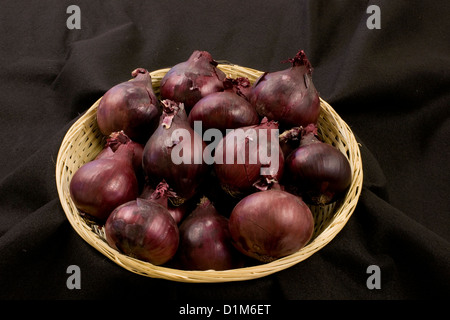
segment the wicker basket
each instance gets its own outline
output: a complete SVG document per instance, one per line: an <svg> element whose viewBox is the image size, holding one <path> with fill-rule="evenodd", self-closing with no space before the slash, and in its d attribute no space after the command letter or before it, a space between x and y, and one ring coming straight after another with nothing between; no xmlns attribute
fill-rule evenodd
<svg viewBox="0 0 450 320"><path fill-rule="evenodd" d="M315 228L313 237L309 243L296 253L269 263L243 268L221 271L210 270L204 271L190 271L174 269L162 266L157 266L126 256L111 248L106 242L102 228L84 219L79 213L71 199L69 191L69 184L73 175L77 169L94 158L103 147L105 139L99 131L96 122L96 111L101 97L73 125L65 135L58 154L56 165L56 183L62 207L71 225L82 238L97 250L122 267L132 272L145 276L183 282L202 283L241 281L263 277L290 267L306 259L329 243L342 229L352 214L357 204L361 192L363 176L361 157L358 144L351 130L327 102L321 99L321 113L318 122L319 134L324 140L341 150L349 159L353 175L351 185L345 198L333 204L323 207L311 207L315 221ZM263 72L231 64L222 63L217 66L230 77L246 77L253 83ZM155 93L159 93L160 81L170 68L150 72Z"/></svg>

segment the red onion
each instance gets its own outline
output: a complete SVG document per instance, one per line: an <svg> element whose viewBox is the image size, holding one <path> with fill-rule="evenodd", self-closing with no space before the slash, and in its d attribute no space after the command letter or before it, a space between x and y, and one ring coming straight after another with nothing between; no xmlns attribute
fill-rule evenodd
<svg viewBox="0 0 450 320"><path fill-rule="evenodd" d="M197 102L189 113L188 121L194 129L194 121L201 121L203 130L214 128L220 130L225 133L226 129L233 129L258 124L260 121L258 114L255 109L241 92L239 88L239 84L234 84L232 79L228 79L223 83L227 83L224 91L212 93L204 97Z"/></svg>
<svg viewBox="0 0 450 320"><path fill-rule="evenodd" d="M304 127L294 127L284 131L279 137L280 146L283 153L285 159L289 156L291 152L298 148L300 143L301 135L303 128Z"/></svg>
<svg viewBox="0 0 450 320"><path fill-rule="evenodd" d="M96 160L106 156L107 157L111 155L111 151L116 152L120 145L126 144L130 144L133 150L133 166L135 169L137 175L142 175L142 158L144 146L142 144L132 141L123 131L115 132L111 133L107 139L104 149L97 155Z"/></svg>
<svg viewBox="0 0 450 320"><path fill-rule="evenodd" d="M227 191L231 195L239 197L256 190L255 187L259 182L268 180L279 180L283 174L284 160L283 153L279 147L278 136L278 124L273 121L268 121L265 117L260 124L236 129L229 132L218 145L215 151L214 161L215 159L214 169L223 189Z"/></svg>
<svg viewBox="0 0 450 320"><path fill-rule="evenodd" d="M263 74L256 82L253 87L251 101L260 116L266 117L270 120L274 120L279 121L281 125L289 127L296 126L305 126L311 123L316 123L320 112L320 104L319 95L312 81L312 67L305 54L304 51L299 51L295 58L287 60L293 63L291 68L275 72Z"/></svg>
<svg viewBox="0 0 450 320"><path fill-rule="evenodd" d="M352 174L349 162L345 155L336 148L329 144L322 142L317 135L317 127L314 125L308 125L303 132L299 147L289 155L286 161L286 165L288 174L286 175L288 183L294 188L295 192L301 194L305 201L313 204L324 205L333 202L346 191L351 182Z"/></svg>
<svg viewBox="0 0 450 320"><path fill-rule="evenodd" d="M203 51L194 51L187 61L182 62L172 67L166 74L161 81L160 92L162 98L184 103L187 112L203 97L211 93L223 90L223 80L227 77L221 70L217 68L218 63L214 60L209 52Z"/></svg>
<svg viewBox="0 0 450 320"><path fill-rule="evenodd" d="M151 186L148 181L144 184L143 189L139 197L140 198L155 201L166 207L168 211L177 224L179 224L185 216L186 216L191 204L187 202L179 206L173 206L169 199L177 197L176 195L166 182L164 179L156 188L156 189Z"/></svg>
<svg viewBox="0 0 450 320"><path fill-rule="evenodd" d="M149 200L138 198L118 207L112 212L105 224L105 231L106 239L110 246L119 251L129 256L157 265L161 265L167 262L175 256L179 243L179 231L176 223L166 208L156 200ZM161 190L157 188L155 198L158 199L161 197Z"/></svg>
<svg viewBox="0 0 450 320"><path fill-rule="evenodd" d="M110 214L116 207L137 197L138 193L138 183L134 169L132 160L134 154L132 144L123 144L114 152L109 148L108 155L104 155L100 158L87 163L78 169L73 176L70 183L70 191L71 197L76 207L83 213L89 216L100 223L104 222Z"/></svg>
<svg viewBox="0 0 450 320"><path fill-rule="evenodd" d="M137 68L131 73L134 79L119 84L113 87L106 92L100 101L97 111L97 120L100 131L107 136L114 132L123 130L126 135L131 139L138 142L145 142L150 136L157 124L160 113L159 104L158 100L153 90L150 73L145 69L141 68Z"/></svg>
<svg viewBox="0 0 450 320"><path fill-rule="evenodd" d="M284 191L271 189L266 191L260 191L247 196L236 205L231 214L229 220L229 228L233 243L238 250L248 256L263 262L268 262L294 253L301 249L311 239L314 228L314 222L312 214L307 205L299 197Z"/></svg>
<svg viewBox="0 0 450 320"><path fill-rule="evenodd" d="M143 167L148 179L154 183L165 179L176 194L176 197L171 199L175 204L180 204L193 197L196 193L205 176L208 171L208 166L203 160L203 152L206 146L201 137L192 129L187 121L187 116L182 103L178 104L169 100L162 100L164 110L157 128L145 145L143 156Z"/></svg>
<svg viewBox="0 0 450 320"><path fill-rule="evenodd" d="M184 217L188 215L188 212L189 204L190 203L186 202L178 206L174 206L170 201L167 208L170 214L178 225L183 221Z"/></svg>
<svg viewBox="0 0 450 320"><path fill-rule="evenodd" d="M226 78L224 82L224 89L227 90L231 89L239 95L250 101L252 89L252 85L250 81L247 77L238 77L234 78Z"/></svg>
<svg viewBox="0 0 450 320"><path fill-rule="evenodd" d="M192 270L223 270L232 269L240 265L242 261L240 254L231 243L231 239L228 227L228 219L218 213L214 206L208 199L204 197L194 211L186 217L180 226L180 242L178 254L182 268Z"/></svg>

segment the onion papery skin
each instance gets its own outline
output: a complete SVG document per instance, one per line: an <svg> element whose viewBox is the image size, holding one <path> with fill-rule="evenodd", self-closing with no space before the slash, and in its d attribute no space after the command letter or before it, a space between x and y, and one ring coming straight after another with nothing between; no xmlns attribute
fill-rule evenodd
<svg viewBox="0 0 450 320"><path fill-rule="evenodd" d="M197 206L193 212L189 214L181 224L179 228L180 234L180 241L178 257L183 269L190 270L226 270L235 268L243 263L241 255L234 247L231 242L227 218L219 214L212 203L207 198L202 198L201 203Z"/></svg>
<svg viewBox="0 0 450 320"><path fill-rule="evenodd" d="M109 136L111 133L123 130L126 135L132 140L141 143L145 143L155 129L158 123L160 114L160 107L159 102L153 90L150 73L145 69L141 68L137 68L132 73L133 79L116 85L107 91L99 102L96 115L99 128L103 135Z"/></svg>
<svg viewBox="0 0 450 320"><path fill-rule="evenodd" d="M224 91L209 94L198 101L189 113L188 120L192 128L194 128L194 121L201 121L203 130L205 131L212 128L219 129L222 133L226 133L226 129L234 129L258 124L260 121L258 114L252 105L243 97L232 91Z"/></svg>
<svg viewBox="0 0 450 320"><path fill-rule="evenodd" d="M235 78L226 78L224 81L224 90L231 90L247 100L250 101L252 89L252 85L250 81L247 77L237 77Z"/></svg>
<svg viewBox="0 0 450 320"><path fill-rule="evenodd" d="M303 127L294 127L284 131L279 137L280 146L282 150L285 159L289 156L291 152L298 148L300 144L301 135L302 133Z"/></svg>
<svg viewBox="0 0 450 320"><path fill-rule="evenodd" d="M305 126L311 123L316 123L320 112L320 102L319 95L312 81L312 68L304 52L300 51L295 58L288 60L292 63L292 67L284 70L264 73L254 84L251 95L251 102L260 116L273 120L279 121L281 126L288 128L295 126Z"/></svg>
<svg viewBox="0 0 450 320"><path fill-rule="evenodd" d="M312 236L314 229L314 220L311 212L308 206L298 197L290 193L284 191L273 189L264 191L260 191L247 196L236 205L231 214L229 220L229 229L234 245L239 251L248 256L262 262L270 262L283 257L297 252L309 242Z"/></svg>
<svg viewBox="0 0 450 320"><path fill-rule="evenodd" d="M111 213L116 207L137 197L139 190L138 181L132 163L133 151L128 145L123 145L115 152L110 152L110 156L91 161L85 164L76 171L71 180L70 185L70 195L75 205L80 211L99 223L103 224Z"/></svg>
<svg viewBox="0 0 450 320"><path fill-rule="evenodd" d="M266 183L267 180L273 180L277 181L282 177L284 168L284 157L278 141L278 125L276 122L263 119L260 124L236 129L228 133L217 146L214 157L215 161L214 168L217 177L223 189L232 196L239 198L257 190L257 184L261 182ZM260 148L266 147L265 154L270 155L270 159L277 160L277 163L263 163L259 156ZM271 154L271 143L277 143L278 156ZM266 134L266 140L261 140L259 134L259 130L265 130ZM265 174L260 173L263 167L270 168L269 173ZM276 139L272 139L271 133L274 129ZM227 160L228 154L232 154L232 161ZM255 162L250 156L254 157L258 155Z"/></svg>
<svg viewBox="0 0 450 320"><path fill-rule="evenodd" d="M170 214L178 225L188 213L192 206L192 202L186 202L179 206L174 206L170 201L171 198L176 198L176 193L172 191L172 190L164 179L162 182L158 184L155 189L147 180L145 183L139 196L139 198L154 201L160 204L166 208Z"/></svg>
<svg viewBox="0 0 450 320"><path fill-rule="evenodd" d="M187 116L182 103L179 104L169 100L163 100L164 110L157 128L145 145L143 155L142 164L146 175L151 183L158 183L164 179L170 186L176 194L176 197L170 199L173 204L180 205L195 195L209 169L208 165L203 160L203 152L206 146L202 139L191 127L187 121ZM176 148L183 151L183 156L190 161L178 163L174 163L172 159L172 151ZM178 138L173 135L174 131L182 128L189 135L190 139Z"/></svg>
<svg viewBox="0 0 450 320"><path fill-rule="evenodd" d="M196 50L191 55L189 59L174 66L169 70L161 80L160 91L162 99L169 99L174 101L183 103L188 113L195 104L203 97L211 93L224 90L223 82L226 78L226 74L217 68L218 63L214 60L209 52Z"/></svg>
<svg viewBox="0 0 450 320"><path fill-rule="evenodd" d="M133 152L133 166L136 172L137 177L143 175L142 166L142 158L144 146L143 144L133 141L125 134L123 130L122 131L116 132L111 133L107 139L104 149L96 156L96 160L106 156L107 157L111 155L110 151L114 152L118 149L120 145L129 144L132 146Z"/></svg>
<svg viewBox="0 0 450 320"><path fill-rule="evenodd" d="M174 220L177 224L178 225L182 222L184 218L188 213L189 204L190 203L186 202L178 206L174 206L171 202L169 202L167 207L168 211L173 218Z"/></svg>
<svg viewBox="0 0 450 320"><path fill-rule="evenodd" d="M124 254L140 260L149 262L155 265L161 265L167 262L173 258L177 251L179 243L179 231L175 221L164 206L152 201L138 198L138 199L125 203L114 210L109 217L105 225L105 234L108 245Z"/></svg>
<svg viewBox="0 0 450 320"><path fill-rule="evenodd" d="M352 173L349 161L341 151L331 145L323 142L312 132L304 134L300 143L300 146L289 155L286 160L286 178L289 189L293 192L302 196L307 203L318 205L326 205L336 201L339 197L343 195L350 185L352 178Z"/></svg>

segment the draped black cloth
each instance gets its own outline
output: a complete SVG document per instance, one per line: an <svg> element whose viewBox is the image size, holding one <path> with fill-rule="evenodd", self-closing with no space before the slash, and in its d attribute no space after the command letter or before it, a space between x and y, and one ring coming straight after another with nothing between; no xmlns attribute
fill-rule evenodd
<svg viewBox="0 0 450 320"><path fill-rule="evenodd" d="M15 1L3 0L0 6L0 130L2 149L0 157L0 298L5 299L156 299L186 301L211 299L312 300L381 300L446 299L450 298L450 166L450 29L448 1L337 1L200 1ZM305 51L313 67L313 81L320 94L339 114L350 127L360 143L364 173L364 183L359 203L344 229L324 248L306 260L288 269L260 279L238 282L211 284L190 284L143 277L122 269L82 240L68 222L59 201L55 181L55 160L63 138L72 123L112 86L130 78L131 71L138 67L154 70L171 66L187 59L194 50L207 50L216 59L264 71L274 71L286 68L281 62L295 55L300 48ZM81 273L81 289L69 289L67 267L77 265ZM379 267L382 288L369 289L367 284L371 264ZM71 4L80 8L80 29L69 28L75 21L74 11L66 11ZM371 4L379 7L379 21L375 11L366 11Z"/></svg>

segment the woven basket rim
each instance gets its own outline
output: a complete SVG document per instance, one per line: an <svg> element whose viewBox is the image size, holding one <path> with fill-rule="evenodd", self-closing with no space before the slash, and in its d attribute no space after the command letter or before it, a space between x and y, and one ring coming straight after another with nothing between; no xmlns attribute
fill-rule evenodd
<svg viewBox="0 0 450 320"><path fill-rule="evenodd" d="M104 239L92 229L80 215L73 212L77 211L68 191L68 181L64 180L66 174L68 170L66 156L73 147L71 143L74 137L82 130L89 131L90 127L85 123L95 117L96 108L101 100L101 96L69 129L63 139L56 159L56 184L61 205L72 227L84 240L101 253L120 266L130 271L144 276L181 282L202 283L241 281L263 277L288 268L308 258L328 244L343 228L353 213L361 193L363 177L362 163L359 145L349 126L345 123L331 106L320 97L321 112L326 112L326 116L343 127L342 137L352 151L350 164L352 168L353 176L349 190L346 197L336 205L333 213L334 217L332 222L298 252L265 264L234 269L217 271L213 270L199 271L175 269L165 266L158 266L125 255L110 247ZM255 69L244 67L230 63L219 63L218 67L229 76L239 75L248 77L252 83L264 73ZM162 76L170 70L170 67L149 72L152 78L153 87L158 87Z"/></svg>

